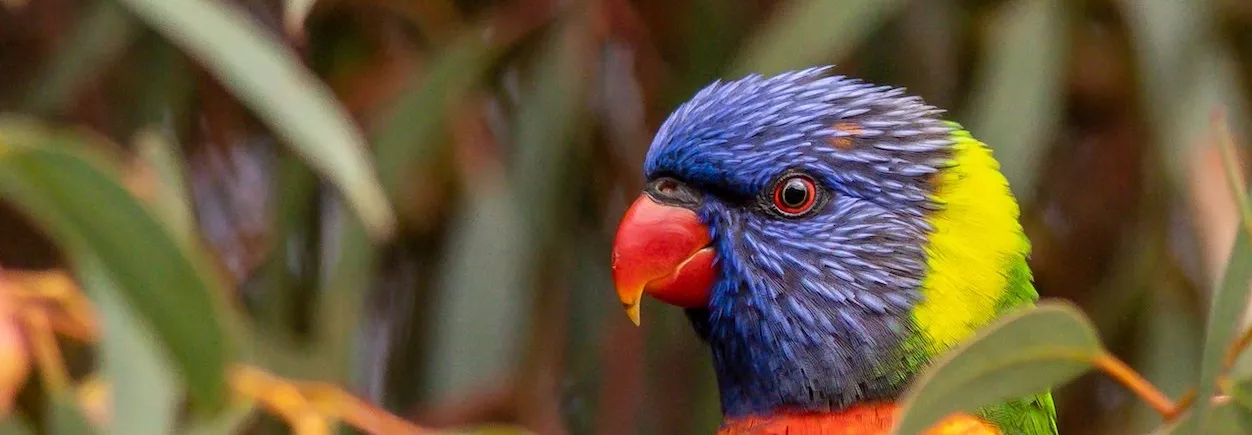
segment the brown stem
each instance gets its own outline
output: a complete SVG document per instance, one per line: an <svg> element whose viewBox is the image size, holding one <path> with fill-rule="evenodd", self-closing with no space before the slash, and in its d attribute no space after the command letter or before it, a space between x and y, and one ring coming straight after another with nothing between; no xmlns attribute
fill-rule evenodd
<svg viewBox="0 0 1252 435"><path fill-rule="evenodd" d="M1171 400L1137 372L1111 354L1104 353L1094 359L1093 364L1104 373L1120 383L1154 409L1167 422L1171 421L1179 415L1182 408L1174 404Z"/></svg>
<svg viewBox="0 0 1252 435"><path fill-rule="evenodd" d="M1197 391L1195 387L1191 387L1181 395L1176 406L1176 414L1180 414L1188 410L1195 401L1197 397Z"/></svg>
<svg viewBox="0 0 1252 435"><path fill-rule="evenodd" d="M376 434L422 434L430 432L408 421L370 404L332 384L318 383L305 384L300 388L311 403L323 411L330 414L367 433Z"/></svg>
<svg viewBox="0 0 1252 435"><path fill-rule="evenodd" d="M22 315L31 346L46 391L63 392L69 385L69 375L47 316L44 312L36 310L26 310Z"/></svg>
<svg viewBox="0 0 1252 435"><path fill-rule="evenodd" d="M297 434L314 434L329 433L328 417L337 418L369 434L402 434L415 435L429 432L347 393L335 385L317 382L299 383L286 380L249 366L237 366L231 371L230 384L237 393L256 401L285 420Z"/></svg>
<svg viewBox="0 0 1252 435"><path fill-rule="evenodd" d="M1252 344L1252 327L1244 330L1236 340L1228 347L1223 364L1224 371L1227 371L1231 369L1237 361L1238 358L1249 345Z"/></svg>

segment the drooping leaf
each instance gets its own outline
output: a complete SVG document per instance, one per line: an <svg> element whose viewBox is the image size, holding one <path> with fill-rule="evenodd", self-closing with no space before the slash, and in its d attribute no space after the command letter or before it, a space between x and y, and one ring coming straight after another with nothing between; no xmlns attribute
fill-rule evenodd
<svg viewBox="0 0 1252 435"><path fill-rule="evenodd" d="M1174 186L1181 188L1185 180L1187 157L1197 139L1208 133L1208 119L1214 107L1226 107L1230 119L1247 119L1247 108L1243 107L1245 91L1239 86L1229 50L1212 37L1213 18L1221 15L1213 10L1219 2L1209 1L1179 2L1167 0L1146 0L1122 3L1128 28L1145 98L1152 103L1143 105L1150 121L1145 125L1152 131L1155 144L1163 157L1163 176Z"/></svg>
<svg viewBox="0 0 1252 435"><path fill-rule="evenodd" d="M45 423L49 429L49 433L53 435L91 435L103 432L92 426L79 406L70 394L53 393L48 397L44 415Z"/></svg>
<svg viewBox="0 0 1252 435"><path fill-rule="evenodd" d="M43 228L78 267L89 259L98 260L118 292L116 296L152 326L158 340L169 354L183 378L196 405L215 409L225 397L225 367L230 358L230 340L220 319L222 309L217 297L225 293L225 286L207 265L204 253L179 243L167 227L160 222L149 209L123 187L117 163L92 150L103 149L101 145L87 146L88 137L53 133L34 123L0 117L0 198L15 204Z"/></svg>
<svg viewBox="0 0 1252 435"><path fill-rule="evenodd" d="M1211 434L1239 434L1252 433L1252 408L1248 407L1246 403L1229 397L1221 397L1213 400L1209 407L1206 426ZM1196 414L1192 411L1181 416L1174 421L1162 425L1151 433L1154 435L1176 435L1185 433L1194 422Z"/></svg>
<svg viewBox="0 0 1252 435"><path fill-rule="evenodd" d="M514 139L517 149L507 180L485 178L471 181L470 190L479 192L467 206L467 211L449 245L455 247L446 264L446 295L432 312L438 313L435 327L452 332L434 339L434 360L430 365L434 389L445 394L474 385L481 376L501 370L524 348L515 344L527 337L518 331L529 322L528 302L533 298L526 291L535 280L530 260L539 257L535 250L545 245L556 231L562 209L557 202L568 191L562 173L576 148L571 140L581 116L578 111L586 91L587 59L583 41L575 33L584 27L579 22L565 22L559 30L548 36L534 74L535 79L522 93ZM499 337L503 334L516 339L484 342L485 337Z"/></svg>
<svg viewBox="0 0 1252 435"><path fill-rule="evenodd" d="M1227 260L1223 276L1213 292L1207 322L1203 351L1202 362L1197 385L1197 397L1203 398L1210 397L1215 390L1218 376L1222 371L1229 345L1234 340L1248 302L1249 291L1252 287L1252 247L1249 232L1241 226ZM1209 401L1198 400L1191 412L1200 418L1194 418L1180 428L1187 433L1205 433ZM1244 195L1244 189L1235 189L1235 194L1242 197L1236 199L1236 203L1245 206L1249 201ZM1235 183L1243 183L1245 180L1236 180ZM1220 140L1230 141L1229 136ZM1230 134L1223 131L1224 136Z"/></svg>
<svg viewBox="0 0 1252 435"><path fill-rule="evenodd" d="M0 421L0 435L34 435L35 433L28 422L25 417L19 414L10 414Z"/></svg>
<svg viewBox="0 0 1252 435"><path fill-rule="evenodd" d="M196 221L188 195L190 194L184 174L182 155L176 144L170 139L152 128L139 131L134 140L135 149L145 165L152 170L154 177L154 197L148 200L150 206L177 237L184 241L189 241L197 235Z"/></svg>
<svg viewBox="0 0 1252 435"><path fill-rule="evenodd" d="M302 66L294 54L237 9L225 3L206 0L118 0L150 25L203 63L238 98L246 104L316 170L337 186L375 239L384 239L392 233L395 219L374 173L362 135L327 87Z"/></svg>
<svg viewBox="0 0 1252 435"><path fill-rule="evenodd" d="M405 188L413 185L414 176L429 171L446 160L436 158L448 142L445 135L448 124L453 120L450 115L472 90L481 85L486 73L508 46L530 32L531 28L501 35L492 20L487 24L470 27L440 53L420 79L410 82L394 103L385 109L370 133L376 149L374 159L384 191L397 202L406 196ZM355 344L353 335L360 316L363 300L360 289L368 285L377 254L362 238L361 223L343 219L334 238L338 243L331 257L335 266L327 283L321 316L329 320L321 322L327 355L342 354Z"/></svg>
<svg viewBox="0 0 1252 435"><path fill-rule="evenodd" d="M1218 434L1241 434L1252 433L1252 409L1224 400L1223 402L1212 407L1208 419L1206 426L1211 433Z"/></svg>
<svg viewBox="0 0 1252 435"><path fill-rule="evenodd" d="M918 377L905 395L893 434L921 433L936 422L954 412L970 411L1006 400L1042 393L1051 387L1071 380L1090 368L1090 363L1104 352L1094 329L1080 311L1066 303L1045 302L1036 307L1023 309L981 330L975 337L951 351Z"/></svg>
<svg viewBox="0 0 1252 435"><path fill-rule="evenodd" d="M101 64L120 54L137 36L136 25L116 3L109 1L91 2L91 9L81 14L81 18L70 37L65 39L53 58L37 76L37 82L30 86L31 93L27 95L25 105L33 112L44 114L53 113L69 102L74 93L87 77L101 68Z"/></svg>
<svg viewBox="0 0 1252 435"><path fill-rule="evenodd" d="M1040 157L1059 118L1064 93L1062 87L1066 70L1067 31L1062 4L1057 0L1019 0L1003 4L1003 9L989 36L990 49L983 54L982 67L975 77L977 86L970 99L970 131L993 148L1013 191L1021 201L1026 202L1034 191L1033 185Z"/></svg>
<svg viewBox="0 0 1252 435"><path fill-rule="evenodd" d="M818 0L804 0L787 3L769 20L759 35L754 35L733 69L735 76L751 73L771 74L826 63L831 59L839 59L845 56L883 23L908 3L904 0L850 0L840 1Z"/></svg>
<svg viewBox="0 0 1252 435"><path fill-rule="evenodd" d="M182 392L170 360L157 340L157 336L141 317L119 297L122 293L96 258L81 260L80 274L84 288L96 302L96 309L103 324L103 340L100 346L103 370L110 387L108 406L111 410L110 425L106 433L121 435L163 435L172 433Z"/></svg>
<svg viewBox="0 0 1252 435"><path fill-rule="evenodd" d="M439 55L423 79L410 84L397 101L384 116L373 137L376 144L376 164L384 189L391 195L396 195L406 179L403 175L417 163L431 162L436 146L443 142L443 133L449 121L448 114L469 91L481 83L483 75L503 50L483 38L486 29L472 28Z"/></svg>
<svg viewBox="0 0 1252 435"><path fill-rule="evenodd" d="M210 419L194 422L186 429L180 432L184 435L232 435L239 434L244 425L250 422L256 411L255 402L248 400L230 406L222 413Z"/></svg>

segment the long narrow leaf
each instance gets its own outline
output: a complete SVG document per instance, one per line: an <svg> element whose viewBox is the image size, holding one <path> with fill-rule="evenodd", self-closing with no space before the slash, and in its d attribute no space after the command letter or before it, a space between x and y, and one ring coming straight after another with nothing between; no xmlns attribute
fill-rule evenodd
<svg viewBox="0 0 1252 435"><path fill-rule="evenodd" d="M844 57L864 40L867 36L906 4L905 0L806 0L789 3L771 20L759 35L754 36L733 70L736 75L751 73L771 74L813 65Z"/></svg>
<svg viewBox="0 0 1252 435"><path fill-rule="evenodd" d="M107 433L122 435L165 435L173 432L177 409L182 393L171 363L150 327L119 297L121 292L112 281L97 259L86 259L80 267L83 286L97 303L96 308L103 321L104 338L101 347L104 373L110 385L112 416Z"/></svg>
<svg viewBox="0 0 1252 435"><path fill-rule="evenodd" d="M329 89L300 64L293 54L238 10L224 3L205 0L117 0L128 7L154 28L205 64L234 95L250 107L299 154L308 160L310 166L324 175L341 190L352 208L361 218L372 237L379 239L388 237L394 229L395 219L369 162L364 139L342 106L336 102Z"/></svg>
<svg viewBox="0 0 1252 435"><path fill-rule="evenodd" d="M92 427L82 409L72 396L67 394L53 394L47 401L44 417L52 435L93 435L101 432Z"/></svg>
<svg viewBox="0 0 1252 435"><path fill-rule="evenodd" d="M1058 0L1018 0L1007 4L991 35L991 47L984 60L978 87L971 99L970 130L992 147L1011 186L1020 200L1027 201L1032 193L1038 163L1060 114L1067 42L1063 7Z"/></svg>
<svg viewBox="0 0 1252 435"><path fill-rule="evenodd" d="M1211 396L1215 390L1218 376L1223 369L1223 364L1229 344L1234 339L1243 313L1247 306L1249 291L1252 287L1252 243L1248 231L1239 230L1234 245L1226 263L1226 269L1221 280L1213 292L1207 323L1201 368L1198 381L1197 396L1202 399ZM1204 433L1209 405L1208 400L1198 400L1191 412L1195 417L1181 427L1184 433ZM1247 198L1240 198L1237 203L1247 203Z"/></svg>
<svg viewBox="0 0 1252 435"><path fill-rule="evenodd" d="M217 408L225 397L225 367L230 358L228 338L219 316L220 302L216 297L225 293L224 284L210 270L202 253L188 249L136 198L123 187L116 165L89 150L83 137L51 133L34 124L10 118L0 118L0 197L15 204L46 230L76 264L89 259L98 259L119 292L117 296L148 322L181 373L196 404L206 408Z"/></svg>
<svg viewBox="0 0 1252 435"><path fill-rule="evenodd" d="M34 112L46 114L55 112L67 103L87 76L97 71L103 63L118 55L135 39L137 26L117 4L106 2L93 2L91 9L82 14L82 18L71 36L65 40L53 59L38 76L38 80L31 88L31 93L26 96L26 106Z"/></svg>

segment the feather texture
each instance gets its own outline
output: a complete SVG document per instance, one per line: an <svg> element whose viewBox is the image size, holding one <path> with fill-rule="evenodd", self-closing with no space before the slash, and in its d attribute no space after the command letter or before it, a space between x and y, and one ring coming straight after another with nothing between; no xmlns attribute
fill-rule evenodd
<svg viewBox="0 0 1252 435"><path fill-rule="evenodd" d="M897 405L886 403L858 405L837 414L823 413L798 413L784 412L763 416L749 417L727 421L718 431L718 435L884 435L889 433L898 409ZM938 422L922 435L1002 435L998 428L975 416L959 413L950 416Z"/></svg>
<svg viewBox="0 0 1252 435"><path fill-rule="evenodd" d="M899 88L880 86L841 76L826 76L827 66L766 77L757 75L709 85L667 118L646 155L645 176L651 180L667 176L696 189L703 195L698 215L710 231L718 269L708 308L686 311L696 331L711 347L729 433L755 433L748 428L782 428L785 433L880 433L805 431L876 426L860 422L888 409L866 404L892 402L927 363L1003 313L1037 300L1026 261L1030 246L1018 221L1019 208L990 150L958 125L938 118L942 112ZM977 414L1010 434L1055 434L1052 398L1045 394L982 410ZM771 212L770 193L777 182L799 172L818 184L822 197L812 212L798 218Z"/></svg>

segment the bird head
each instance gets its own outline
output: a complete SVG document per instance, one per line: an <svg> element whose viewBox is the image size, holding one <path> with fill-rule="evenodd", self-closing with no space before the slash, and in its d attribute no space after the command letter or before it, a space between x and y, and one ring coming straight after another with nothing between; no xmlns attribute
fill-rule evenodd
<svg viewBox="0 0 1252 435"><path fill-rule="evenodd" d="M612 264L617 292L630 318L638 325L643 295L684 308L696 332L711 346L725 413L737 415L783 408L830 410L868 399L892 398L928 358L954 345L1006 307L1034 297L1024 259L1029 248L1018 221L1018 207L988 150L955 124L936 117L942 112L900 89L827 74L827 66L766 77L757 75L708 86L673 112L658 131L645 158L646 189L626 212L615 239Z"/></svg>

